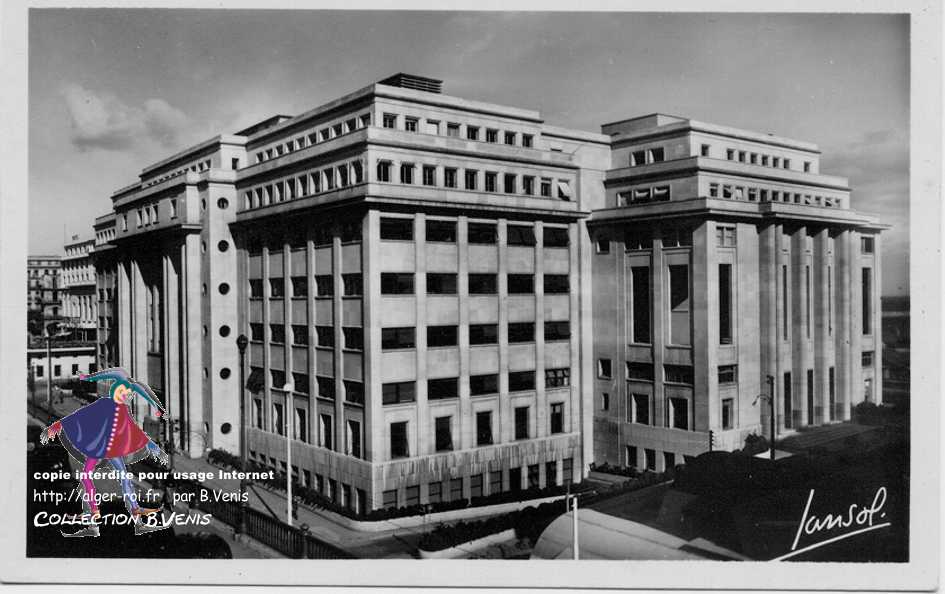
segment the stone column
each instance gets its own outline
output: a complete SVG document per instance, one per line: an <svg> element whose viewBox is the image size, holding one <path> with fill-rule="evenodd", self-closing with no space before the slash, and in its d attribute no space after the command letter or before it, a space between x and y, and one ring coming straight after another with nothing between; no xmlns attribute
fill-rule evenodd
<svg viewBox="0 0 945 594"><path fill-rule="evenodd" d="M188 437L188 452L191 457L200 457L206 442L202 439L191 439L194 434L203 434L202 379L203 358L202 349L200 254L200 237L196 234L191 234L186 237L183 247L184 270L183 279L186 297L186 321L184 332L187 355L186 377L187 429L191 433Z"/></svg>
<svg viewBox="0 0 945 594"><path fill-rule="evenodd" d="M117 265L118 281L117 285L118 333L118 365L129 372L132 365L132 352L131 347L132 341L131 310L131 288L129 268L129 261L119 261Z"/></svg>
<svg viewBox="0 0 945 594"><path fill-rule="evenodd" d="M545 298L544 289L544 262L543 221L535 221L534 233L537 241L534 250L534 270L535 352L536 423L536 429L535 437L540 438L546 437L550 434L549 409L545 384L544 309ZM539 464L539 478L544 472L544 464Z"/></svg>
<svg viewBox="0 0 945 594"><path fill-rule="evenodd" d="M181 414L177 409L180 400L180 377L182 366L182 361L180 355L180 338L179 317L180 313L179 298L179 278L174 256L172 251L163 257L163 273L165 329L164 358L165 380L165 406L168 412L167 423L171 424L175 414L181 418ZM175 437L174 442L177 447L181 445L179 439Z"/></svg>
<svg viewBox="0 0 945 594"><path fill-rule="evenodd" d="M434 452L430 442L430 415L427 390L427 301L426 280L425 213L417 213L414 217L415 277L414 281L415 295L416 319L416 425L413 429L416 433L417 455L424 456ZM469 487L465 484L464 489Z"/></svg>

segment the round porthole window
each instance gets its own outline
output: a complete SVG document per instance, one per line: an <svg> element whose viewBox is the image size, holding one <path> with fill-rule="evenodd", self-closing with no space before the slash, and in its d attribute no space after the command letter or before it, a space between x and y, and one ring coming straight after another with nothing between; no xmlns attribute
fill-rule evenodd
<svg viewBox="0 0 945 594"><path fill-rule="evenodd" d="M225 240L223 240L218 243L218 248L220 252L226 252L229 247L229 243Z"/></svg>
<svg viewBox="0 0 945 594"><path fill-rule="evenodd" d="M223 423L220 428L221 433L224 434L228 434L232 429L232 427L230 423Z"/></svg>
<svg viewBox="0 0 945 594"><path fill-rule="evenodd" d="M227 199L223 197L219 198L217 204L219 209L223 210L227 209L229 204Z"/></svg>
<svg viewBox="0 0 945 594"><path fill-rule="evenodd" d="M222 380L223 379L227 379L231 376L231 371L229 367L225 367L220 370L219 374Z"/></svg>
<svg viewBox="0 0 945 594"><path fill-rule="evenodd" d="M221 283L218 287L218 289L221 295L225 295L229 293L230 287L228 283Z"/></svg>
<svg viewBox="0 0 945 594"><path fill-rule="evenodd" d="M230 327L226 325L224 325L219 328L219 333L221 337L225 337L229 336L230 332Z"/></svg>
<svg viewBox="0 0 945 594"><path fill-rule="evenodd" d="M206 210L206 199L201 199L201 210Z"/></svg>

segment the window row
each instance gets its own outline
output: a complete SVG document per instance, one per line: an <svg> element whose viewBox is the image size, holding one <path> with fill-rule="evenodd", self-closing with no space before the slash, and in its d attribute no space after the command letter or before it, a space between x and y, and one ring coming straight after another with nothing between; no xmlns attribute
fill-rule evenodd
<svg viewBox="0 0 945 594"><path fill-rule="evenodd" d="M183 167L175 171L151 180L145 184L145 187L152 186L167 180L184 174L188 172L201 172L209 170L211 167L211 159L205 159L191 165ZM235 170L239 168L239 160L234 157L231 168Z"/></svg>
<svg viewBox="0 0 945 594"><path fill-rule="evenodd" d="M385 383L382 387L382 404L389 405L411 403L416 401L416 381ZM459 378L454 377L427 380L427 400L453 399L459 397ZM470 396L499 394L499 374L469 375ZM536 370L508 372L508 392L518 392L536 389ZM570 387L570 368L544 369L544 387L549 389Z"/></svg>
<svg viewBox="0 0 945 594"><path fill-rule="evenodd" d="M416 327L390 327L382 329L382 350L412 349L416 347ZM458 346L458 326L452 325L426 326L427 348ZM498 344L498 324L470 324L469 329L469 337L470 345ZM535 341L535 324L531 322L508 324L508 343L526 343ZM566 321L545 321L544 326L544 342L566 341L571 339L570 323Z"/></svg>
<svg viewBox="0 0 945 594"><path fill-rule="evenodd" d="M726 151L726 159L730 161L734 161L767 167L790 169L791 163L791 159L786 157L781 157L743 150L739 150L729 147ZM804 160L803 167L803 172L811 172L812 162Z"/></svg>
<svg viewBox="0 0 945 594"><path fill-rule="evenodd" d="M307 276L293 276L289 278L290 298L302 298L309 296L309 287L314 288L314 296L321 298L334 296L335 292L334 276L330 274L318 275L313 276L314 282L310 282ZM341 273L342 285L342 296L349 297L363 296L363 273ZM268 283L270 298L286 298L286 287L284 277L270 277ZM253 299L259 299L264 297L264 284L262 279L249 279L249 296Z"/></svg>
<svg viewBox="0 0 945 594"><path fill-rule="evenodd" d="M687 385L693 385L693 370L692 366L672 365L663 365L664 375L663 381L667 383L675 383ZM654 367L653 363L626 362L626 375L628 380L654 381ZM597 374L599 379L613 379L613 368L611 359L600 358L597 365ZM720 379L722 376L722 367L720 367Z"/></svg>
<svg viewBox="0 0 945 594"><path fill-rule="evenodd" d="M541 487L540 465L534 464L524 468L520 467L508 468L508 487L503 482L505 470L495 470L484 473L473 474L468 477L458 477L440 481L427 482L427 495L429 504L451 501L468 501L485 495L487 486L489 495L505 492L519 492L525 489L537 489ZM416 506L420 504L420 485L411 485L404 489L404 500L399 500L398 489L382 491L382 507L388 509L405 506ZM573 458L564 458L561 465L561 485L571 484L573 480ZM557 461L549 461L544 463L545 471L545 486L559 484L557 478ZM469 496L465 496L467 485Z"/></svg>
<svg viewBox="0 0 945 594"><path fill-rule="evenodd" d="M429 187L460 188L471 191L497 192L530 196L536 195L547 198L555 197L561 200L571 200L571 185L569 180L491 171L481 171L467 168L462 170L456 167L447 167L407 162L400 163L398 168L391 160L378 160L376 167L376 182L395 183L394 174L396 169L398 176L396 182L407 185L418 184Z"/></svg>
<svg viewBox="0 0 945 594"><path fill-rule="evenodd" d="M777 202L829 207L842 207L842 198L835 196L826 196L753 187L749 187L711 182L709 186L709 196L713 198L720 198L738 200L745 200L753 202Z"/></svg>
<svg viewBox="0 0 945 594"><path fill-rule="evenodd" d="M645 425L652 425L654 421L653 397L646 393L629 393L627 397L626 408L627 422ZM686 430L690 429L690 421L689 400L681 397L666 397L664 426L672 428Z"/></svg>
<svg viewBox="0 0 945 594"><path fill-rule="evenodd" d="M343 348L348 350L363 351L363 327L342 327ZM316 342L314 346L326 348L334 348L335 344L334 326L314 325ZM308 326L304 325L293 324L289 326L291 330L291 345L296 346L309 346ZM270 333L269 342L276 344L286 344L286 325L279 323L269 325ZM264 323L250 323L250 340L257 342L264 342Z"/></svg>
<svg viewBox="0 0 945 594"><path fill-rule="evenodd" d="M136 224L137 228L159 223L158 204L155 203L136 208ZM174 219L178 217L177 206L177 199L169 199L169 218ZM127 219L125 214L125 227L123 230L127 230L126 223Z"/></svg>
<svg viewBox="0 0 945 594"><path fill-rule="evenodd" d="M331 191L364 182L364 166L360 160L356 160L310 171L298 176L285 179L263 186L256 187L244 192L244 209L251 209L285 201Z"/></svg>
<svg viewBox="0 0 945 594"><path fill-rule="evenodd" d="M630 190L618 192L618 206L624 206L657 202L669 201L671 198L671 189L669 185L661 185L650 187L637 187Z"/></svg>
<svg viewBox="0 0 945 594"><path fill-rule="evenodd" d="M334 435L333 415L329 413L319 413L317 417L317 436L310 436L308 421L308 412L306 408L296 407L293 419L292 435L296 440L332 450L336 445ZM266 430L279 435L285 435L288 428L284 416L284 405L280 402L273 402L268 427L263 418L263 399L254 398L250 415L250 420L254 428ZM346 419L346 433L343 437L344 454L358 458L363 458L362 434L360 421L352 419ZM281 471L285 472L285 462Z"/></svg>
<svg viewBox="0 0 945 594"><path fill-rule="evenodd" d="M283 390L287 384L295 393L304 394L309 394L310 375L296 371L291 373L291 382L289 382L284 370L270 369L270 385L273 390ZM335 377L315 375L315 395L321 398L335 400L337 396ZM351 404L364 405L364 387L362 382L351 380L343 380L342 384L344 389L344 401ZM247 389L254 393L258 393L263 389L265 377L263 368L252 366L246 385Z"/></svg>
<svg viewBox="0 0 945 594"><path fill-rule="evenodd" d="M329 140L355 131L371 125L371 113L367 113L353 117L349 117L322 127L311 129L290 140L277 143L255 152L255 163L261 163Z"/></svg>
<svg viewBox="0 0 945 594"><path fill-rule="evenodd" d="M415 293L414 273L386 273L381 273L381 295L411 295ZM426 294L454 295L458 292L457 273L426 273ZM497 277L493 274L468 274L470 294L495 294L497 290ZM534 274L508 274L508 294L534 294ZM566 294L570 292L570 280L568 274L545 274L543 278L544 294Z"/></svg>
<svg viewBox="0 0 945 594"><path fill-rule="evenodd" d="M414 220L410 218L380 218L380 239L387 240L410 241L414 240ZM457 239L456 221L444 220L428 220L425 222L424 237L426 242L455 243ZM507 224L506 229L507 236L506 244L513 246L536 246L537 242L533 225L525 225ZM495 244L497 240L497 228L495 223L487 223L469 222L467 226L469 243L484 244ZM543 226L542 237L544 247L568 247L570 243L569 231L567 227Z"/></svg>
<svg viewBox="0 0 945 594"><path fill-rule="evenodd" d="M382 127L389 129L398 129L408 132L435 135L445 135L449 137L491 143L499 143L501 139L502 144L527 148L534 148L534 134L512 131L503 131L494 128L471 125L431 118L422 118L414 116L403 116L393 113L384 113L382 117Z"/></svg>

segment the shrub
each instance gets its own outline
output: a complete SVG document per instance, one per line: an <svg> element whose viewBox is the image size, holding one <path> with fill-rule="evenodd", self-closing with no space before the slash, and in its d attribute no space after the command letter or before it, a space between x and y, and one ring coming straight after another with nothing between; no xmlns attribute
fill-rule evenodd
<svg viewBox="0 0 945 594"><path fill-rule="evenodd" d="M741 451L743 453L747 455L752 456L765 451L769 449L768 441L766 437L752 433L745 437L745 445Z"/></svg>
<svg viewBox="0 0 945 594"><path fill-rule="evenodd" d="M631 467L612 465L607 462L600 463L602 464L592 463L590 465L590 470L604 473L634 478L642 474L635 467Z"/></svg>

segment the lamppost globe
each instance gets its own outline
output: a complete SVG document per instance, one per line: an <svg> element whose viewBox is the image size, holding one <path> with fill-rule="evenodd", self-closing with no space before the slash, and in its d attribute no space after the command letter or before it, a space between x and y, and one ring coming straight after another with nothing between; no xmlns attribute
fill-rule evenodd
<svg viewBox="0 0 945 594"><path fill-rule="evenodd" d="M249 341L245 334L241 334L236 338L236 343L240 353L242 354L248 346Z"/></svg>

